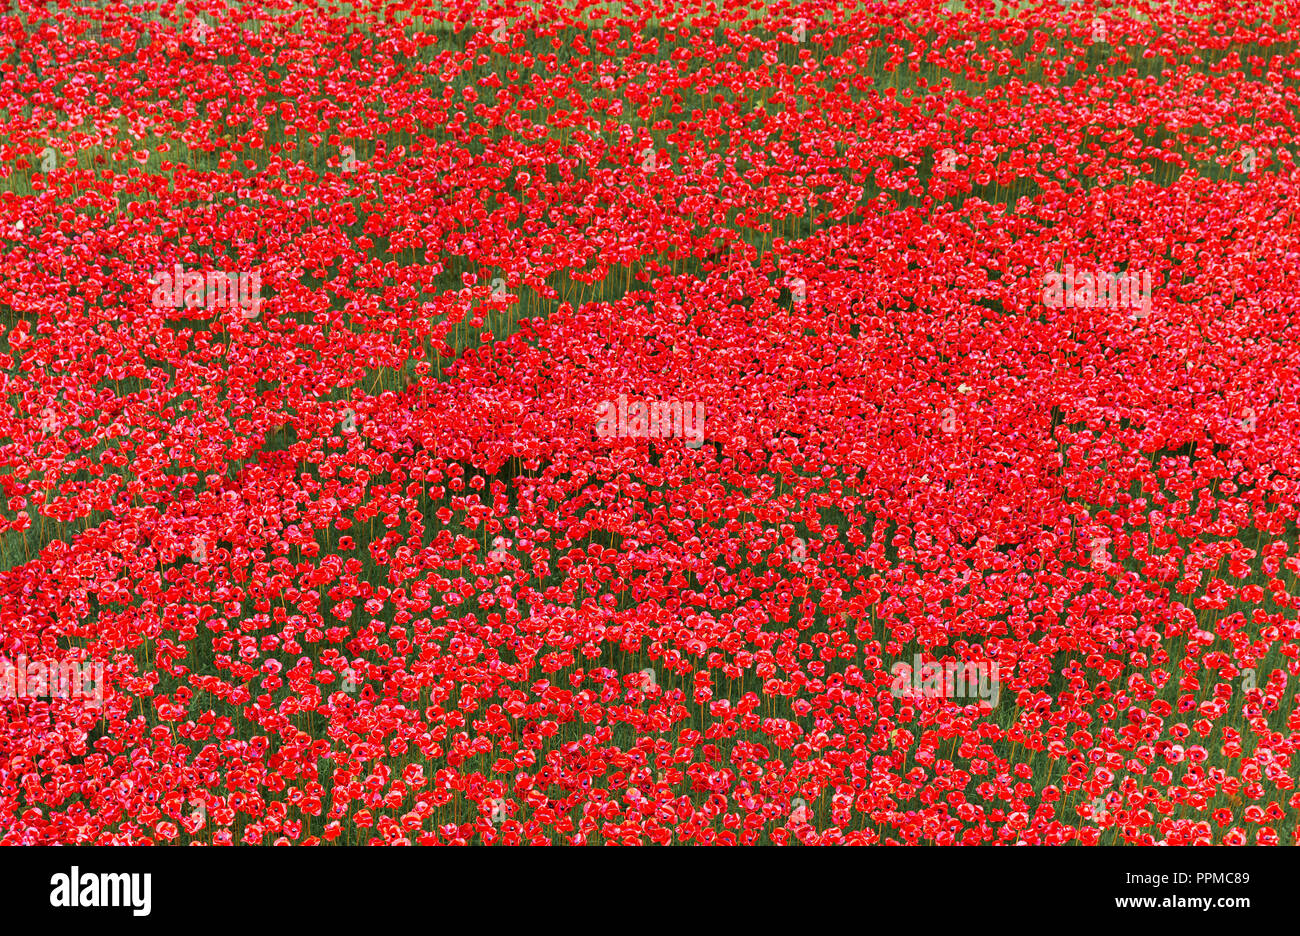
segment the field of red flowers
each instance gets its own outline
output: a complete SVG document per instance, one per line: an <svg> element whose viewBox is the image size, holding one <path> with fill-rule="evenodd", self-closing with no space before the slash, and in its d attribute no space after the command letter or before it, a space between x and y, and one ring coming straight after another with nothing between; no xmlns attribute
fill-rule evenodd
<svg viewBox="0 0 1300 936"><path fill-rule="evenodd" d="M1300 4L1200 3L673 2L187 3L15 2L0 28L0 844L1295 844L1300 642L1300 303Z"/></svg>

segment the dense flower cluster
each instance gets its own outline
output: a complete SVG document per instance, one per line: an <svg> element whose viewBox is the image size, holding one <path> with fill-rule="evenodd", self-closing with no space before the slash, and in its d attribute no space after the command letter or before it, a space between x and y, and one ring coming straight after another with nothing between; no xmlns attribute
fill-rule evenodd
<svg viewBox="0 0 1300 936"><path fill-rule="evenodd" d="M22 0L0 29L0 486L0 657L102 674L95 693L0 693L0 843L1292 843L1300 807L1295 789L1300 365L1296 319L1300 16L1240 2L1080 4L803 3L408 3L347 13L317 5L185 3L183 13L87 3L53 12ZM966 664L997 679L994 695L896 688L896 663ZM1044 301L1044 283L1067 270L1149 287L1148 301ZM613 401L681 406L700 431L597 430Z"/></svg>

